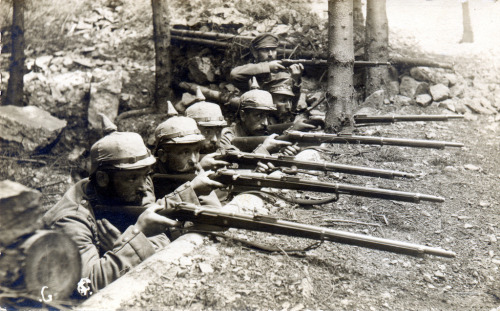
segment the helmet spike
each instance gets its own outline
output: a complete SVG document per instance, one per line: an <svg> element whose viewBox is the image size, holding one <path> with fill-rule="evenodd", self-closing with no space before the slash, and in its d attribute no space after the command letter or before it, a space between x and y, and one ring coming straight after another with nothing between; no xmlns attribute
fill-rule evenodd
<svg viewBox="0 0 500 311"><path fill-rule="evenodd" d="M206 99L206 98L203 94L199 86L197 86L196 89L196 97L195 102L199 102L207 100Z"/></svg>
<svg viewBox="0 0 500 311"><path fill-rule="evenodd" d="M249 80L249 89L251 90L256 89L260 89L260 87L255 76L253 76L252 79Z"/></svg>
<svg viewBox="0 0 500 311"><path fill-rule="evenodd" d="M98 114L102 119L102 126L103 136L105 136L109 134L117 131L117 127L106 115L102 113L98 113Z"/></svg>
<svg viewBox="0 0 500 311"><path fill-rule="evenodd" d="M169 117L173 116L177 116L178 114L177 110L175 108L171 102L172 101L167 101L167 116Z"/></svg>

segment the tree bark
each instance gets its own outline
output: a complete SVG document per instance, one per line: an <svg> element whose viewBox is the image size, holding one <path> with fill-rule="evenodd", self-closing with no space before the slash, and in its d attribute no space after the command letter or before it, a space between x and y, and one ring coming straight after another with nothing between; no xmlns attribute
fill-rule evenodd
<svg viewBox="0 0 500 311"><path fill-rule="evenodd" d="M156 79L155 86L155 97L154 107L159 112L166 112L168 105L167 101L173 98L173 93L171 88L172 78L171 52L170 45L171 38L170 29L170 16L168 0L151 0L152 4L153 18L153 25L155 45L155 52L156 68L155 75Z"/></svg>
<svg viewBox="0 0 500 311"><path fill-rule="evenodd" d="M329 0L328 5L329 16L328 43L328 86L326 95L327 105L327 109L325 121L325 131L329 132L338 133L342 131L346 127L351 129L352 125L352 105L354 97L353 77L354 59L353 28L353 0Z"/></svg>
<svg viewBox="0 0 500 311"><path fill-rule="evenodd" d="M11 31L12 52L10 66L10 75L6 94L5 103L7 105L23 106L23 90L24 84L23 80L24 72L24 59L25 61L24 48L25 44L24 39L24 12L25 0L13 0L13 17Z"/></svg>
<svg viewBox="0 0 500 311"><path fill-rule="evenodd" d="M353 18L354 28L355 32L359 31L364 30L365 22L365 21L362 9L362 4L361 0L354 0L353 3Z"/></svg>
<svg viewBox="0 0 500 311"><path fill-rule="evenodd" d="M388 44L389 39L388 26L388 22L386 12L386 0L367 0L367 7L366 28L365 37L365 49L366 59L370 61L380 61L387 62L389 57ZM376 67L368 68L367 71L365 87L365 95L368 96L374 92L381 89L387 91L386 85L389 81L388 66L380 66Z"/></svg>
<svg viewBox="0 0 500 311"><path fill-rule="evenodd" d="M467 0L462 0L462 4L463 24L463 35L461 40L460 43L472 43L474 40L473 32L471 24L469 6L469 1Z"/></svg>

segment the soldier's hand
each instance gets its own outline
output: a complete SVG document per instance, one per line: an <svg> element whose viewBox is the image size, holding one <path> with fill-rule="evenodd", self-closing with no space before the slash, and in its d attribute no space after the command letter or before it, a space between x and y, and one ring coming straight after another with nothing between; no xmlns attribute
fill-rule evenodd
<svg viewBox="0 0 500 311"><path fill-rule="evenodd" d="M302 131L306 131L317 128L316 127L316 126L306 123L306 121L301 119L297 119L299 120L294 121L293 125L288 129L291 130Z"/></svg>
<svg viewBox="0 0 500 311"><path fill-rule="evenodd" d="M157 213L159 211L163 209L164 207L155 203L147 205L150 206L139 216L137 221L135 225L135 228L141 231L147 236L153 236L164 232L169 227L178 227L181 223L177 221L168 218Z"/></svg>
<svg viewBox="0 0 500 311"><path fill-rule="evenodd" d="M287 156L295 156L301 149L300 147L296 145L291 145L293 146L286 146L286 147L281 149L280 152L280 154Z"/></svg>
<svg viewBox="0 0 500 311"><path fill-rule="evenodd" d="M214 153L208 154L203 157L199 162L202 168L207 170L214 169L214 170L218 168L230 165L230 163L225 161L215 159L216 155L217 156L221 154L216 152Z"/></svg>
<svg viewBox="0 0 500 311"><path fill-rule="evenodd" d="M293 64L290 66L289 67L289 71L293 80L297 82L298 81L299 81L302 75L304 68L304 66L303 65L299 63L300 64Z"/></svg>
<svg viewBox="0 0 500 311"><path fill-rule="evenodd" d="M263 173L269 173L275 170L277 168L270 162L269 162L266 164L259 161L255 170L256 172Z"/></svg>
<svg viewBox="0 0 500 311"><path fill-rule="evenodd" d="M108 251L112 250L115 243L122 233L106 219L98 220L97 219L98 235L99 241L101 246L104 251Z"/></svg>
<svg viewBox="0 0 500 311"><path fill-rule="evenodd" d="M198 196L199 195L208 195L213 189L218 188L224 187L225 186L221 183L210 179L209 176L215 172L211 171L206 171L199 174L191 181L191 185Z"/></svg>
<svg viewBox="0 0 500 311"><path fill-rule="evenodd" d="M268 61L269 65L270 71L274 73L287 69L282 65L281 61L278 60L274 60L269 62Z"/></svg>
<svg viewBox="0 0 500 311"><path fill-rule="evenodd" d="M262 147L266 149L267 151L271 153L275 150L279 149L282 147L291 145L291 142L280 140L276 140L275 138L279 135L277 134L272 134L266 138L262 144Z"/></svg>

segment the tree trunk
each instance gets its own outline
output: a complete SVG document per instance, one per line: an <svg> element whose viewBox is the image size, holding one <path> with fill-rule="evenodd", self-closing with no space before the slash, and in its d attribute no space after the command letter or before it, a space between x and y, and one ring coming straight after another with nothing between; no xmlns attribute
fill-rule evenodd
<svg viewBox="0 0 500 311"><path fill-rule="evenodd" d="M170 23L170 16L168 0L151 0L152 4L153 18L153 25L155 45L156 72L155 95L155 101L154 106L157 111L160 112L166 111L168 107L167 101L173 98L173 93L171 88L172 78L171 52L170 45L171 38L169 25Z"/></svg>
<svg viewBox="0 0 500 311"><path fill-rule="evenodd" d="M388 30L388 22L386 12L386 0L367 0L367 13L365 39L365 49L366 59L370 61L380 61L387 62L389 57L388 44L389 37ZM387 91L386 85L389 81L388 66L379 66L368 68L366 72L365 95L367 97L374 92L381 89Z"/></svg>
<svg viewBox="0 0 500 311"><path fill-rule="evenodd" d="M362 4L361 0L354 0L353 3L353 20L355 33L359 31L364 30L365 22L365 21L362 9Z"/></svg>
<svg viewBox="0 0 500 311"><path fill-rule="evenodd" d="M354 59L353 30L353 0L329 0L328 5L329 16L328 43L328 87L326 95L327 103L327 109L325 121L325 130L328 132L339 133L345 126L352 130L352 105L354 97L353 77Z"/></svg>
<svg viewBox="0 0 500 311"><path fill-rule="evenodd" d="M460 43L472 43L474 40L473 32L471 24L469 6L469 1L467 0L462 0L463 25L463 35L461 40Z"/></svg>
<svg viewBox="0 0 500 311"><path fill-rule="evenodd" d="M25 61L24 48L25 45L24 40L24 0L13 0L13 16L11 32L12 50L10 66L10 76L7 89L5 103L7 105L23 106L23 89L24 85L23 81L24 71L24 59Z"/></svg>

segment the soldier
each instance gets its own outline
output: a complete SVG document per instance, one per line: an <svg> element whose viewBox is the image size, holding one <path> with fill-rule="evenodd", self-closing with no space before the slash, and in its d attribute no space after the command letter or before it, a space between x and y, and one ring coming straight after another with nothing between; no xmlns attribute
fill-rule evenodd
<svg viewBox="0 0 500 311"><path fill-rule="evenodd" d="M281 61L277 60L277 50L279 39L275 35L268 33L264 33L252 40L250 49L256 63L254 63L236 67L230 72L230 81L243 92L249 90L247 83L248 80L254 76L256 77L260 85L262 85L264 90L269 90L264 87L265 82L273 79L273 74L284 71L289 73L294 83L294 92L296 96L300 95L301 76L304 69L303 64L293 64L287 68L282 65Z"/></svg>
<svg viewBox="0 0 500 311"><path fill-rule="evenodd" d="M66 192L61 200L44 215L43 222L47 228L60 230L68 235L78 246L82 260L82 278L87 278L93 293L113 282L113 281L169 243L169 239L163 233L167 227L178 226L177 222L155 213L164 207L155 204L152 190L152 183L149 174L155 159L145 145L140 135L128 132L113 132L99 140L91 147L90 154L91 164L90 177L79 181ZM112 206L120 208L126 205L135 205L149 207L137 218L133 219L121 214L113 216L109 211ZM161 200L163 206L170 202L192 201L195 194L188 186Z"/></svg>
<svg viewBox="0 0 500 311"><path fill-rule="evenodd" d="M220 106L214 103L204 101L204 98L200 90L196 96L201 100L193 104L186 109L185 114L186 116L195 120L200 131L205 138L201 143L200 152L200 158L201 156L200 164L203 169L216 169L223 166L229 165L229 163L214 159L219 154L216 152L219 148L219 144L222 130L227 124L222 114Z"/></svg>
<svg viewBox="0 0 500 311"><path fill-rule="evenodd" d="M220 145L222 149L235 149L231 144L233 137L258 136L267 135L270 122L270 118L276 110L271 94L266 91L257 89L258 85L254 78L252 85L253 89L243 94L240 98L240 104L237 121L230 127L224 129L221 136ZM285 148L282 152L287 155L293 155L298 151L290 144L292 143L274 139L277 135L273 134L254 150L241 150L247 152L252 152L266 154L270 154L284 146Z"/></svg>
<svg viewBox="0 0 500 311"><path fill-rule="evenodd" d="M212 189L222 187L222 184L209 179L210 171L205 172L199 162L201 144L205 139L196 125L196 121L188 117L179 116L169 118L158 126L155 131L155 145L154 154L157 158L157 163L155 167L155 173L174 175L189 174L193 175L193 178L187 185L193 189L197 196L195 204L202 205L208 205L216 207L222 207L217 197L212 191ZM165 194L174 190L178 184L186 182L180 178L176 184L173 181L159 178L154 178L153 180L157 197L161 197Z"/></svg>

